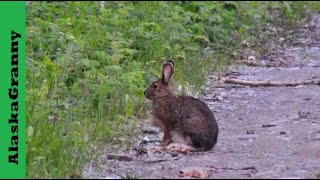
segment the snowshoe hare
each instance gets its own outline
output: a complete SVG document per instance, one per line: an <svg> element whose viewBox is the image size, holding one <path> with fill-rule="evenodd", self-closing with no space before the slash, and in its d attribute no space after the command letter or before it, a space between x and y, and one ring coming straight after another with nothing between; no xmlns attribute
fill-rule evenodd
<svg viewBox="0 0 320 180"><path fill-rule="evenodd" d="M198 150L211 150L217 142L219 129L214 115L205 103L193 97L187 96L177 96L173 94L171 81L174 71L174 65L173 61L169 60L163 65L162 74L162 78L152 83L144 92L146 98L152 101L153 105L152 109L153 121L153 125L157 126L164 132L164 136L160 144L160 147L164 147L172 143L180 144L189 146Z"/></svg>

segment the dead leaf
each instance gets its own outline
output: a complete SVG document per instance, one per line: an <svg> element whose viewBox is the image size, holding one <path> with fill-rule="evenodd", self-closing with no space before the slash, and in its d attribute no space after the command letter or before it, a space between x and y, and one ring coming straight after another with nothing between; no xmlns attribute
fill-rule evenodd
<svg viewBox="0 0 320 180"><path fill-rule="evenodd" d="M57 117L54 115L50 115L48 118L48 119L51 124L55 124L56 120L57 122Z"/></svg>
<svg viewBox="0 0 320 180"><path fill-rule="evenodd" d="M166 147L166 148L171 155L176 156L179 154L186 154L193 151L197 151L196 150L195 148L184 144L176 143L172 143L167 146Z"/></svg>
<svg viewBox="0 0 320 180"><path fill-rule="evenodd" d="M184 170L179 171L179 174L180 172L179 177L186 178L197 178L204 179L209 177L209 175L207 171L190 170L188 170L190 171Z"/></svg>
<svg viewBox="0 0 320 180"><path fill-rule="evenodd" d="M243 40L241 43L242 46L249 46L249 42L247 40Z"/></svg>

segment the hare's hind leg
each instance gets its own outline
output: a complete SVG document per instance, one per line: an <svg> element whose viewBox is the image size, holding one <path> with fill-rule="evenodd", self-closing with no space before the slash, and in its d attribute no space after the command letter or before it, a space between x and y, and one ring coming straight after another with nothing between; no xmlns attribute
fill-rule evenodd
<svg viewBox="0 0 320 180"><path fill-rule="evenodd" d="M189 152L198 151L197 149L191 146L185 144L177 143L173 143L169 144L167 147L166 145L166 149L172 152L178 152L182 153Z"/></svg>
<svg viewBox="0 0 320 180"><path fill-rule="evenodd" d="M176 130L170 132L171 136L172 143L167 146L166 145L166 149L174 152L181 152L194 151L198 150L196 148L192 147L192 141L189 135L187 135L180 131Z"/></svg>
<svg viewBox="0 0 320 180"><path fill-rule="evenodd" d="M183 144L187 145L192 146L192 141L190 136L185 134L181 131L177 130L174 130L170 132L171 138L172 143L176 143Z"/></svg>

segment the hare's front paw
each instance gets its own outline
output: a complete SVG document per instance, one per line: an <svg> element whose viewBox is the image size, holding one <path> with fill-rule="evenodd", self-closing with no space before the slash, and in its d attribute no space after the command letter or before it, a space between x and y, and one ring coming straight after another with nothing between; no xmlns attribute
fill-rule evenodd
<svg viewBox="0 0 320 180"><path fill-rule="evenodd" d="M169 131L165 131L164 134L163 140L161 142L159 146L164 147L168 145L169 143L170 145L171 139L170 132Z"/></svg>
<svg viewBox="0 0 320 180"><path fill-rule="evenodd" d="M170 143L170 139L166 139L168 140L163 140L160 144L159 146L161 147L165 147L166 146Z"/></svg>

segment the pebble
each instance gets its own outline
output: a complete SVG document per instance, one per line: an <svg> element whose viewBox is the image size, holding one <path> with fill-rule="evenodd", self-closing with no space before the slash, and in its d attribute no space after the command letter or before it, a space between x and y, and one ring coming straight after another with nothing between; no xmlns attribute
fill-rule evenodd
<svg viewBox="0 0 320 180"><path fill-rule="evenodd" d="M223 101L224 98L222 96L218 96L215 98L219 101Z"/></svg>

